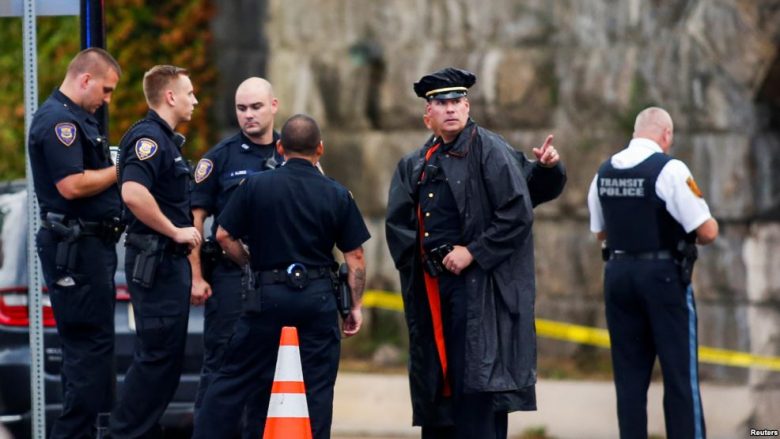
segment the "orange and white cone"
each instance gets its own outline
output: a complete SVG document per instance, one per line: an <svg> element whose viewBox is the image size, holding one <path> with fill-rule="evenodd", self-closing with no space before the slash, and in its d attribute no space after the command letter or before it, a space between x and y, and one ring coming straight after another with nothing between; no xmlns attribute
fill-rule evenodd
<svg viewBox="0 0 780 439"><path fill-rule="evenodd" d="M296 327L283 327L280 342L280 347L278 355L263 438L268 439L311 439L312 435L302 371L297 331Z"/></svg>

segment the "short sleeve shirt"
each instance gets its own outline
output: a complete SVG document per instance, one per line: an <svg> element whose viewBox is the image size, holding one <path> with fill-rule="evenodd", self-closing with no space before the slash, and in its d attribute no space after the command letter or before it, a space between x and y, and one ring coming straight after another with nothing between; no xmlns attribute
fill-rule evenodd
<svg viewBox="0 0 780 439"><path fill-rule="evenodd" d="M667 210L674 219L681 224L687 234L692 232L711 217L709 208L686 165L680 160L672 159L662 169L656 182L656 194L665 204ZM630 142L628 147L615 155L611 159L612 166L618 169L625 169L633 167L648 158L651 154L662 151L659 145L649 139L635 138ZM590 229L594 234L605 230L605 223L601 206L597 191L597 175L591 182L588 195L588 203L590 214Z"/></svg>
<svg viewBox="0 0 780 439"><path fill-rule="evenodd" d="M334 245L343 252L355 250L371 237L357 206L350 192L334 180L321 174L319 170L307 160L295 158L287 161L284 166L271 171L255 174L238 187L218 219L219 224L233 237L246 236L251 256L251 265L254 270L266 270L284 268L295 261L310 267L330 267L334 262L332 252Z"/></svg>
<svg viewBox="0 0 780 439"><path fill-rule="evenodd" d="M112 186L100 193L93 196L67 200L57 191L56 184L66 177L89 170L99 170L112 166L107 149L107 139L101 134L99 125L94 116L83 109L58 90L55 90L36 112L30 127L29 136L29 149L35 189L41 208L42 215L51 212L90 221L96 221L119 216L120 208L120 198L117 186Z"/></svg>
<svg viewBox="0 0 780 439"><path fill-rule="evenodd" d="M146 118L136 123L123 137L120 147L119 164L122 183L131 181L141 184L149 190L165 216L177 227L187 227L193 224L190 205L191 170L186 160L182 157L180 149L181 145L176 134L154 111L149 111ZM128 211L128 233L157 233L137 219Z"/></svg>
<svg viewBox="0 0 780 439"><path fill-rule="evenodd" d="M243 180L259 172L274 169L283 162L283 158L276 153L275 146L278 134L274 132L272 144L262 145L251 142L243 133L239 133L224 140L208 151L198 163L195 169L194 178L195 183L191 199L192 209L201 208L218 218L233 192ZM212 236L215 232L217 224L216 220L212 227Z"/></svg>

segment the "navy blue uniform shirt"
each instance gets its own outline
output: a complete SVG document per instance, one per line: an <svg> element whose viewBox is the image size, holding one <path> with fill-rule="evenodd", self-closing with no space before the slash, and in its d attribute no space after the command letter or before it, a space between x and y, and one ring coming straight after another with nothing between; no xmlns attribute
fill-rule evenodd
<svg viewBox="0 0 780 439"><path fill-rule="evenodd" d="M297 261L309 267L330 267L334 262L332 251L334 245L344 252L355 250L371 237L357 206L349 191L336 181L321 174L317 168L305 159L293 158L280 168L254 175L237 188L218 220L219 224L233 237L246 236L250 251L252 269L258 271L284 268Z"/></svg>
<svg viewBox="0 0 780 439"><path fill-rule="evenodd" d="M190 205L190 191L191 177L189 165L182 156L176 133L172 129L156 112L150 110L145 118L133 125L124 136L120 145L119 165L122 183L129 181L137 182L148 189L158 204L163 214L177 227L191 227L193 223ZM128 224L128 233L157 233L134 217L128 208L127 214Z"/></svg>
<svg viewBox="0 0 780 439"><path fill-rule="evenodd" d="M73 219L78 218L90 221L95 221L120 216L120 198L117 186L111 186L99 194L89 197L67 200L57 191L56 184L69 175L81 173L87 170L97 170L112 166L107 149L107 142L99 130L99 125L95 117L73 102L59 90L55 90L36 112L29 131L29 149L35 189L40 204L42 217L48 212L64 214Z"/></svg>
<svg viewBox="0 0 780 439"><path fill-rule="evenodd" d="M283 162L283 158L276 151L275 145L279 137L278 133L273 132L273 140L271 144L261 145L253 143L240 131L239 133L224 140L208 151L196 166L194 178L196 184L192 193L191 208L201 208L205 210L216 218L222 212L235 188L246 178L259 172L274 169ZM212 237L216 233L217 221L212 224Z"/></svg>

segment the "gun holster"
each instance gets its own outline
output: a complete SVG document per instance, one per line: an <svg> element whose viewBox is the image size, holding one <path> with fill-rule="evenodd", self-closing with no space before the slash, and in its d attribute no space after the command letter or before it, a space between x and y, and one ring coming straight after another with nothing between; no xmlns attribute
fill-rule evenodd
<svg viewBox="0 0 780 439"><path fill-rule="evenodd" d="M244 312L260 312L262 309L262 301L261 292L262 288L249 264L242 267L241 286L241 295L244 306L243 305Z"/></svg>
<svg viewBox="0 0 780 439"><path fill-rule="evenodd" d="M223 257L223 252L221 246L212 238L207 238L200 247L200 258L202 275L205 280L210 283L214 269Z"/></svg>
<svg viewBox="0 0 780 439"><path fill-rule="evenodd" d="M424 253L422 257L423 267L428 274L433 277L436 277L445 271L445 267L443 266L443 262L444 257L453 250L453 246L450 244L443 244Z"/></svg>
<svg viewBox="0 0 780 439"><path fill-rule="evenodd" d="M679 267L681 280L683 284L687 286L691 283L693 267L698 257L698 250L695 244L683 240L679 241L675 250L676 260Z"/></svg>
<svg viewBox="0 0 780 439"><path fill-rule="evenodd" d="M352 302L351 289L348 282L348 267L344 262L339 268L337 278L337 288L335 289L337 296L337 308L342 318L345 319L349 314L351 310Z"/></svg>
<svg viewBox="0 0 780 439"><path fill-rule="evenodd" d="M64 215L47 212L44 223L44 227L54 232L59 238L56 249L55 263L57 270L69 273L73 273L76 269L78 253L78 241L81 235L81 228L78 221L70 221L66 223Z"/></svg>
<svg viewBox="0 0 780 439"><path fill-rule="evenodd" d="M128 234L126 240L126 245L130 245L141 251L135 257L131 276L131 280L139 284L145 288L149 288L153 285L157 269L162 260L164 251L166 244L165 240L156 235Z"/></svg>

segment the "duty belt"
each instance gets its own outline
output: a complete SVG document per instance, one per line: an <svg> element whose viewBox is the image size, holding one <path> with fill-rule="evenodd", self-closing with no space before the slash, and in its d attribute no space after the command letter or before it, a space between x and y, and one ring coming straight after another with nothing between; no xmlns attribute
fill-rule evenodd
<svg viewBox="0 0 780 439"><path fill-rule="evenodd" d="M103 230L103 224L99 222L79 221L79 224L82 236L99 235ZM55 226L52 222L46 220L42 220L41 225L44 229L53 230Z"/></svg>
<svg viewBox="0 0 780 439"><path fill-rule="evenodd" d="M613 250L610 255L610 260L666 260L673 259L674 257L671 251L667 250L644 252L625 252L618 250Z"/></svg>
<svg viewBox="0 0 780 439"><path fill-rule="evenodd" d="M142 251L157 251L161 250L166 253L174 255L187 256L190 252L189 244L181 244L161 235L128 233L127 235L126 244L136 248ZM140 243L144 243L144 245L138 244Z"/></svg>
<svg viewBox="0 0 780 439"><path fill-rule="evenodd" d="M298 263L292 263L287 268L255 272L255 280L259 285L286 284L292 288L301 289L305 288L310 281L327 278L332 278L333 274L329 267L318 267L308 268L302 264Z"/></svg>

